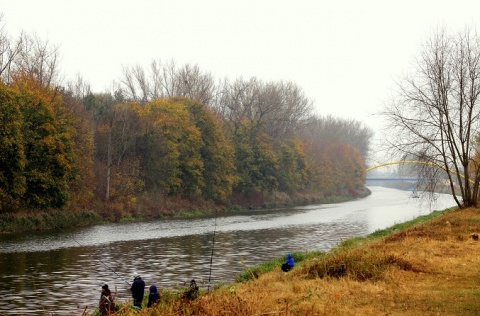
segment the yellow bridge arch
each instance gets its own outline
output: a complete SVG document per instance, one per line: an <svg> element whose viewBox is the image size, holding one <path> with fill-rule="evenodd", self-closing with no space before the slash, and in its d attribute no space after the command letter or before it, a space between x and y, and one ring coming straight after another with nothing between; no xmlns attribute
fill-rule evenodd
<svg viewBox="0 0 480 316"><path fill-rule="evenodd" d="M453 174L458 174L460 177L465 178L463 174L460 174L456 171L445 167L436 163L430 162L421 161L413 160L401 160L399 161L383 163L375 166L370 167L366 169L366 172L382 167L391 165L402 164L419 164L428 165L440 168L448 172L455 173ZM470 183L474 183L474 181L470 179L469 180Z"/></svg>
<svg viewBox="0 0 480 316"><path fill-rule="evenodd" d="M382 167L391 165L404 164L420 164L434 166L442 169L447 171L446 168L438 164L431 162L420 161L412 160L401 160L399 161L389 162L380 164L375 166L370 167L366 169L366 172ZM452 170L447 170L449 171L452 172L456 172Z"/></svg>

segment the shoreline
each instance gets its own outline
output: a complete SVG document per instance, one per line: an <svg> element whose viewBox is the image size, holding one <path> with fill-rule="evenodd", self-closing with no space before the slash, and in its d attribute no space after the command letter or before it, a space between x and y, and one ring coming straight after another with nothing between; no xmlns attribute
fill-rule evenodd
<svg viewBox="0 0 480 316"><path fill-rule="evenodd" d="M209 208L205 205L196 206L190 203L190 209L183 207L179 205L178 209L174 212L161 213L153 216L147 212L144 213L140 212L133 214L128 213L117 217L113 217L101 216L104 211L82 210L77 210L65 211L57 210L13 213L0 215L0 235L45 231L57 229L64 229L76 227L82 227L94 225L102 223L117 223L144 222L149 220L165 218L197 218L205 216L210 216L221 213L228 214L233 214L238 211L253 209L259 209L298 206L305 205L338 203L350 201L368 196L372 192L365 187L356 191L355 195L351 194L347 194L343 196L330 197L326 198L318 195L303 193L304 194L297 193L289 195L275 192L263 199L260 204L250 203L243 205L238 205L222 206L214 205Z"/></svg>

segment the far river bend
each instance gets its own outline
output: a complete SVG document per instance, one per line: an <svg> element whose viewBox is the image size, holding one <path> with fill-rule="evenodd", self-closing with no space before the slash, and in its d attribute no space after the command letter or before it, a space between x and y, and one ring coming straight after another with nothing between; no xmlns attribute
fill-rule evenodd
<svg viewBox="0 0 480 316"><path fill-rule="evenodd" d="M283 255L287 252L302 252L314 250L328 250L336 246L341 239L365 235L437 210L441 210L456 205L451 195L440 194L433 205L412 196L410 192L380 187L370 187L372 195L364 199L336 204L314 205L280 209L270 209L240 212L215 218L162 220L143 223L109 224L61 231L25 234L13 236L0 236L0 315L81 315L87 305L90 313L96 308L102 284L108 283L112 290L117 289L117 301L130 300L127 284L135 272L140 274L148 286L155 283L159 288L180 288L182 282L192 279L208 282L213 232L216 227L211 284L230 283L243 268L242 259L246 265L251 266Z"/></svg>

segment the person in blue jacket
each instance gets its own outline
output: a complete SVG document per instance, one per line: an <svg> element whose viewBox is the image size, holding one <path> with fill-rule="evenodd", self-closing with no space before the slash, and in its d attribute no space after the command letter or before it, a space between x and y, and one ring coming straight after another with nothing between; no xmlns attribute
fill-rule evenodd
<svg viewBox="0 0 480 316"><path fill-rule="evenodd" d="M152 307L153 305L159 301L160 297L159 293L158 293L156 285L151 285L149 289L149 293L147 307Z"/></svg>
<svg viewBox="0 0 480 316"><path fill-rule="evenodd" d="M145 287L145 283L140 276L136 275L130 289L132 293L132 296L134 300L134 306L141 308L144 295Z"/></svg>
<svg viewBox="0 0 480 316"><path fill-rule="evenodd" d="M287 253L287 258L285 262L282 265L281 269L285 272L287 272L291 270L294 266L294 259L291 253Z"/></svg>

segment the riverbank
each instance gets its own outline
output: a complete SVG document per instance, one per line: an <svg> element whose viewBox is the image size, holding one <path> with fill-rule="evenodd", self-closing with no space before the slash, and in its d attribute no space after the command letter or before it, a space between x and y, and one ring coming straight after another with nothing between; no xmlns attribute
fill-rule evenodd
<svg viewBox="0 0 480 316"><path fill-rule="evenodd" d="M278 192L272 192L268 194L253 194L246 196L234 196L228 205L217 205L212 202L184 200L177 198L160 198L154 204L152 201L140 203L136 208L128 208L122 205L113 204L107 205L99 203L90 210L78 210L74 209L66 210L33 211L29 212L25 211L16 213L0 214L0 233L5 234L39 231L71 227L88 226L100 223L113 222L139 222L162 218L191 218L214 215L214 214L234 212L238 210L283 207L316 204L338 203L368 196L372 193L367 187L351 190L343 196L326 197L322 194L309 192L300 192L289 194Z"/></svg>
<svg viewBox="0 0 480 316"><path fill-rule="evenodd" d="M480 251L478 236L480 229L480 209L470 208L463 210L455 209L432 213L409 222L396 225L386 230L378 231L364 238L356 238L343 241L337 248L325 253L294 254L297 260L295 268L286 274L279 269L280 258L256 267L247 268L240 278L243 282L217 286L213 292L203 294L192 302L181 301L175 293L165 292L158 307L141 310L141 315L428 315L480 315L480 271L477 264ZM138 315L126 303L116 315Z"/></svg>

